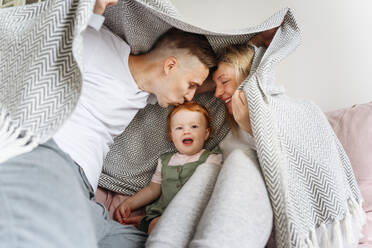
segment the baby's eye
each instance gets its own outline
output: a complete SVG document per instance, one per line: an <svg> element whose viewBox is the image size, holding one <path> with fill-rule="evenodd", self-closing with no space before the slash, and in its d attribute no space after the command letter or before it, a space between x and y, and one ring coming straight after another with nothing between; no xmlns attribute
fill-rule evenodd
<svg viewBox="0 0 372 248"><path fill-rule="evenodd" d="M182 130L182 127L177 127L174 129L178 130Z"/></svg>
<svg viewBox="0 0 372 248"><path fill-rule="evenodd" d="M192 128L198 128L198 125L192 125Z"/></svg>

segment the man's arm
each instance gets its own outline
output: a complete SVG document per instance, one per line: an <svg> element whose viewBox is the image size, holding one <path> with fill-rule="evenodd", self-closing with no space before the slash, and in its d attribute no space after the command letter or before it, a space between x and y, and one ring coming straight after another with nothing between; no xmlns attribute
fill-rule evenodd
<svg viewBox="0 0 372 248"><path fill-rule="evenodd" d="M281 24L277 27L264 31L261 32L257 34L249 40L248 44L253 45L257 47L268 47L270 44L278 29L284 22L285 18L284 18Z"/></svg>
<svg viewBox="0 0 372 248"><path fill-rule="evenodd" d="M100 15L104 15L103 14L107 6L112 6L117 4L118 0L96 0L96 1L93 12L96 14Z"/></svg>
<svg viewBox="0 0 372 248"><path fill-rule="evenodd" d="M268 30L261 32L256 35L249 40L248 44L253 45L257 47L268 47L270 44L279 26L278 27Z"/></svg>
<svg viewBox="0 0 372 248"><path fill-rule="evenodd" d="M97 31L99 31L103 24L105 19L106 18L102 16L107 6L111 6L116 4L118 0L96 0L96 1L93 12L95 13L90 17L88 24L91 27Z"/></svg>

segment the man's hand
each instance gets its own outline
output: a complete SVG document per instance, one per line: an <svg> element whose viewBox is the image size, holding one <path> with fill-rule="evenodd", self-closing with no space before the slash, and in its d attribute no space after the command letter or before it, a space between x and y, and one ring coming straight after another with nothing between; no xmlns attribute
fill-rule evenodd
<svg viewBox="0 0 372 248"><path fill-rule="evenodd" d="M249 39L249 44L254 45L257 47L268 47L270 44L277 31L280 26L274 28L264 31L263 31L257 34L250 40ZM281 24L281 25L284 23L285 19L285 16Z"/></svg>
<svg viewBox="0 0 372 248"><path fill-rule="evenodd" d="M249 44L255 45L257 47L263 47L261 46L267 47L269 46L276 32L279 27L277 27L275 28L261 32L254 36L249 42Z"/></svg>
<svg viewBox="0 0 372 248"><path fill-rule="evenodd" d="M103 15L104 12L107 6L112 6L117 4L118 0L96 0L95 6L94 7L94 11L92 11L96 14Z"/></svg>
<svg viewBox="0 0 372 248"><path fill-rule="evenodd" d="M251 127L250 120L248 105L246 97L244 92L240 90L237 90L232 97L232 110L235 121L237 122L240 128L241 128L252 135L252 131Z"/></svg>

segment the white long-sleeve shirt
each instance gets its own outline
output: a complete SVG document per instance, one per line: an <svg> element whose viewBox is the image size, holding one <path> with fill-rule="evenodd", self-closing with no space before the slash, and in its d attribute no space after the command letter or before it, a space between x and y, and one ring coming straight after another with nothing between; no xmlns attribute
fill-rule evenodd
<svg viewBox="0 0 372 248"><path fill-rule="evenodd" d="M71 156L78 165L82 167L94 191L97 189L99 176L101 172L104 159L109 150L109 145L113 143L114 137L122 133L126 128L139 110L146 106L149 95L150 94L139 89L131 74L128 64L128 60L130 52L130 48L127 43L115 35L105 27L100 28L104 19L102 16L94 15L89 22L89 27L83 32L83 77L82 92L75 110L70 117L53 137L55 141L62 150Z"/></svg>

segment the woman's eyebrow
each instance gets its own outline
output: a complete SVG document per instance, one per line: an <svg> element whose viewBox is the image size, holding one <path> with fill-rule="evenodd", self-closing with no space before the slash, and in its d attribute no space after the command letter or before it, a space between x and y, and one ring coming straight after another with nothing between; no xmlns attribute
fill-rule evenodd
<svg viewBox="0 0 372 248"><path fill-rule="evenodd" d="M218 79L223 78L221 77L225 77L225 74L223 73L220 75L219 75Z"/></svg>
<svg viewBox="0 0 372 248"><path fill-rule="evenodd" d="M217 80L224 76L224 73L223 73L219 75L215 78L215 80ZM214 80L213 78L212 76L212 80Z"/></svg>

